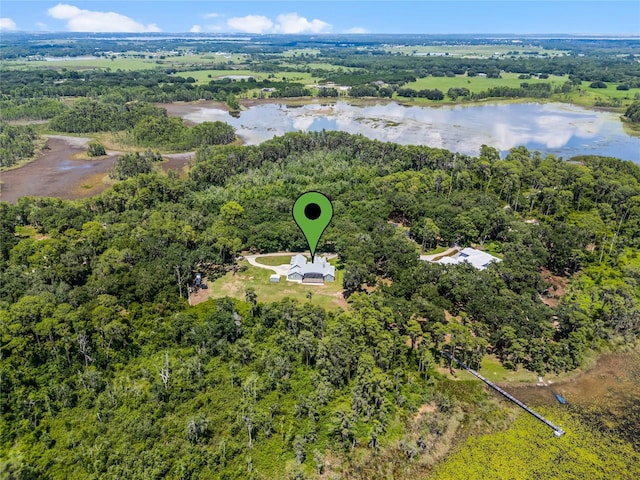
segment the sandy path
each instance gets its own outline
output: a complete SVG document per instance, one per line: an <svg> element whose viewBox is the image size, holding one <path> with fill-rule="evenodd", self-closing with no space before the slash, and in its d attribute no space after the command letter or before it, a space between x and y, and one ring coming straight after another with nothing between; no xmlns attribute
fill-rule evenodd
<svg viewBox="0 0 640 480"><path fill-rule="evenodd" d="M421 255L420 254L419 259L425 261L433 261L433 259L438 257L445 256L446 256L460 249L456 247L451 247L445 251L437 254L425 255Z"/></svg>

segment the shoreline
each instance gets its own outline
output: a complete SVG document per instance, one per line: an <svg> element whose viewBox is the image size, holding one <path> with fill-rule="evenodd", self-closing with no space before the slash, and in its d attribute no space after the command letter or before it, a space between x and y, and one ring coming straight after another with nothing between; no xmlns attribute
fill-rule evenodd
<svg viewBox="0 0 640 480"><path fill-rule="evenodd" d="M544 104L557 103L600 112L619 113L621 122L625 109L621 107L606 107L592 106L554 98L532 98L528 97L514 98L490 98L458 102L450 101L430 102L411 99L397 98L363 97L355 98L345 96L341 97L298 97L251 99L238 99L242 106L251 107L268 104L283 104L289 106L302 106L312 104L332 104L343 102L355 106L369 106L379 104L395 103L403 106L433 108L449 107L518 104ZM194 105L208 103L218 108L229 110L223 102L198 100L193 102L173 102L173 104ZM224 109L216 105L225 105ZM166 104L156 104L161 106Z"/></svg>

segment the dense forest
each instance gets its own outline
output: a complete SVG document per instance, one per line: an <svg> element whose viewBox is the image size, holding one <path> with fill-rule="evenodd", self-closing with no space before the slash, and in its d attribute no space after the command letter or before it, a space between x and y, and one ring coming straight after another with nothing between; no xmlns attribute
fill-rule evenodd
<svg viewBox="0 0 640 480"><path fill-rule="evenodd" d="M256 146L202 146L187 177L146 172L121 181L97 197L74 201L24 197L14 205L0 203L0 334L2 338L1 394L3 475L13 478L267 478L313 478L321 474L358 477L383 460L404 479L429 471L436 458L433 454L455 430L454 424L474 414L476 424L493 424L505 412L475 384L449 381L436 371L445 348L475 367L488 352L497 356L508 369L526 368L541 374L579 367L587 351L608 342L632 341L640 331L640 167L630 162L587 156L564 161L516 147L503 160L495 149L484 146L477 158L434 148L384 143L341 132L289 133ZM320 190L331 198L336 212L319 248L338 253L349 310L325 310L302 298L267 304L248 289L244 301L225 298L188 308L185 291L199 270L211 280L239 267L236 260L241 251L303 250L306 244L291 218L291 205L301 192ZM420 246L478 245L503 259L480 272L469 265L444 266L418 260ZM553 294L541 271L572 279L569 291L555 307L542 301ZM637 471L638 457L614 447L617 473ZM416 412L425 404L433 405L433 412L416 421ZM586 453L578 461L593 462Z"/></svg>
<svg viewBox="0 0 640 480"><path fill-rule="evenodd" d="M48 133L91 136L86 155L96 163L120 149L105 177L111 186L97 196L72 201L24 196L12 204L0 201L0 477L15 480L166 478L170 479L467 478L571 478L601 473L608 478L640 478L640 395L626 392L605 411L575 407L543 410L568 432L557 440L544 427L449 368L444 350L477 369L489 364L503 373L547 376L575 371L599 352L632 346L640 333L640 166L626 160L585 155L566 160L518 146L505 153L484 144L476 157L431 147L380 142L342 132L291 133L251 146L242 146L232 126L220 121L188 125L155 103L218 100L234 115L252 99L379 98L405 103L475 102L491 98L577 100L615 109L628 124L640 123L640 72L636 39L530 38L523 44L480 36L291 35L219 36L114 35L105 39L89 34L30 36L4 33L0 51L0 168L9 168L36 155ZM308 246L290 214L295 198L312 189L330 197L335 214L319 245L319 252L337 253L341 307L321 307L312 291L275 301L244 284L238 299L223 295L191 307L187 297L198 272L211 287L227 278L241 284L249 253L303 252ZM445 265L420 260L419 254L443 251L452 245L482 249L501 259L480 271L469 264ZM418 48L444 46L489 48L489 55L414 55ZM159 169L164 153L196 150L186 170ZM43 56L97 57L95 66L66 67L64 62L43 63Z"/></svg>

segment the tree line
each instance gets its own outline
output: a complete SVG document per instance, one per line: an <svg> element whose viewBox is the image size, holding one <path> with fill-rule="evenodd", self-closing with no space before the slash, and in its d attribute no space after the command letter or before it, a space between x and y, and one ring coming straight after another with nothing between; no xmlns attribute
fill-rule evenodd
<svg viewBox="0 0 640 480"><path fill-rule="evenodd" d="M36 141L38 136L34 130L30 126L10 125L6 122L0 121L0 168L10 167L25 159L33 156L36 151Z"/></svg>

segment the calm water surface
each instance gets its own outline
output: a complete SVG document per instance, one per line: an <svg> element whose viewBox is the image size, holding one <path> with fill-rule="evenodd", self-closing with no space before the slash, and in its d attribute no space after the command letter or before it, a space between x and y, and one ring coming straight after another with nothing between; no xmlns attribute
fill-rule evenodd
<svg viewBox="0 0 640 480"><path fill-rule="evenodd" d="M577 155L588 154L611 156L640 163L640 139L625 133L618 114L593 110L557 103L492 104L477 106L431 107L405 106L395 103L360 106L339 102L332 104L317 103L296 107L279 104L264 104L251 107L235 118L223 110L209 107L196 107L182 117L195 123L222 120L234 126L247 144L255 144L290 131L338 130L402 144L421 144L473 155L477 155L482 144L493 146L503 153L516 146L523 145L530 149L567 158Z"/></svg>

